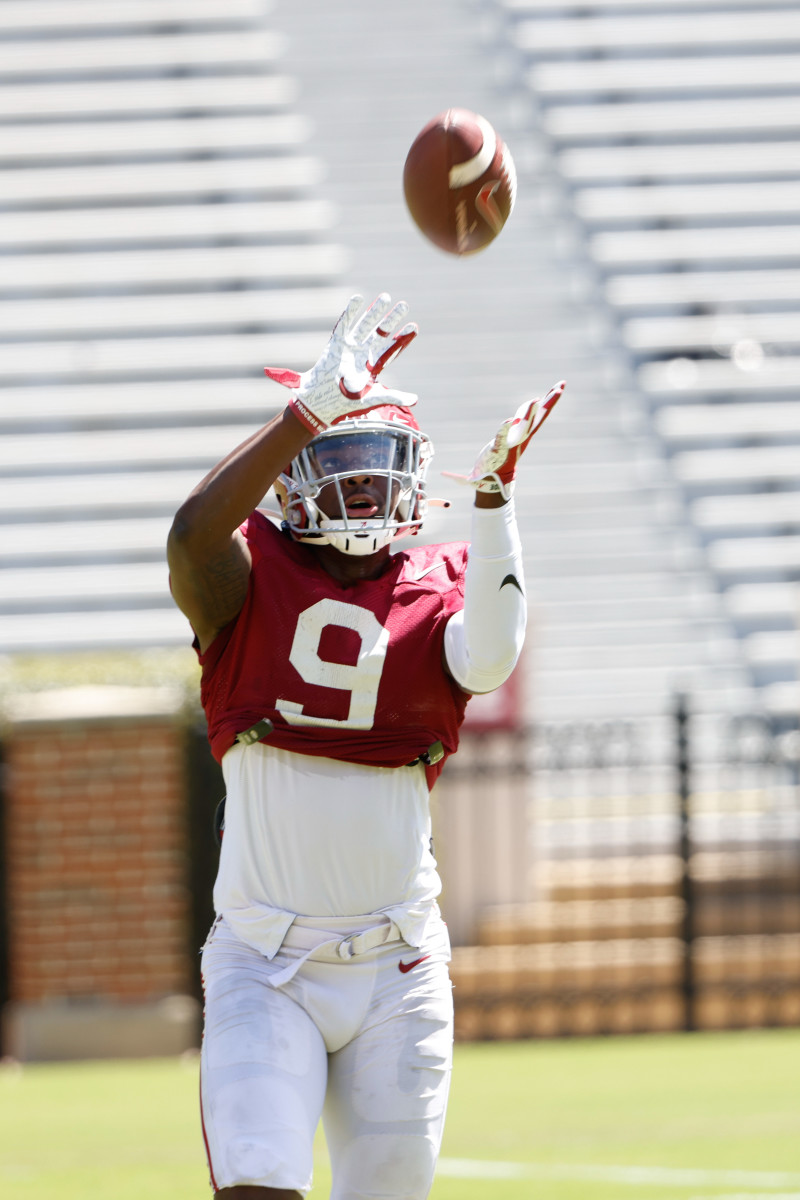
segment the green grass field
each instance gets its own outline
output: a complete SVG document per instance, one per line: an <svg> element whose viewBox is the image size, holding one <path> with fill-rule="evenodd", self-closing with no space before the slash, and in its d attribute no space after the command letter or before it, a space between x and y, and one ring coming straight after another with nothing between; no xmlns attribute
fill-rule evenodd
<svg viewBox="0 0 800 1200"><path fill-rule="evenodd" d="M432 1200L528 1200L698 1200L702 1197L726 1197L730 1200L800 1200L800 1029L721 1034L459 1045L445 1142ZM210 1196L197 1117L197 1060L183 1060L0 1067L0 1187L2 1194L32 1200L191 1200ZM313 1200L326 1198L330 1180L321 1139Z"/></svg>

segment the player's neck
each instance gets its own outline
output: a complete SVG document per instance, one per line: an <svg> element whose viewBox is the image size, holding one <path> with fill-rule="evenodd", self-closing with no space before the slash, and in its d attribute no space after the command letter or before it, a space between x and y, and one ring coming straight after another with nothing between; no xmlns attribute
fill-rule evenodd
<svg viewBox="0 0 800 1200"><path fill-rule="evenodd" d="M375 579L382 575L389 564L391 552L387 545L373 554L357 556L345 554L331 546L314 547L313 552L324 570L343 586L352 586L362 581Z"/></svg>

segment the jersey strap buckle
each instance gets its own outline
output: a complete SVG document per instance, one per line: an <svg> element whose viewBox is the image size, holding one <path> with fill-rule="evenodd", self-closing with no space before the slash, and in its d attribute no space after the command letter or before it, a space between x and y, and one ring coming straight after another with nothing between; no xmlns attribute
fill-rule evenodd
<svg viewBox="0 0 800 1200"><path fill-rule="evenodd" d="M250 745L270 735L274 728L272 723L265 717L247 729L238 733L235 739L236 743L246 745Z"/></svg>
<svg viewBox="0 0 800 1200"><path fill-rule="evenodd" d="M415 766L421 762L429 766L434 765L440 761L444 756L444 748L441 741L435 741L425 752L421 753L418 757L406 765L411 766Z"/></svg>

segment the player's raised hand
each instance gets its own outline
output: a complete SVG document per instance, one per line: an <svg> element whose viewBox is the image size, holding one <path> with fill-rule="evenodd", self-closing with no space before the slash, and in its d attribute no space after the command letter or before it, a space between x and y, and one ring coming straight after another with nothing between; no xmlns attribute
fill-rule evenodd
<svg viewBox="0 0 800 1200"><path fill-rule="evenodd" d="M543 399L538 398L525 402L511 418L503 422L494 439L482 449L470 473L466 475L449 472L442 473L472 487L481 492L500 494L507 501L513 493L514 483L518 461L534 435L540 428L564 391L565 382L561 381L552 388Z"/></svg>
<svg viewBox="0 0 800 1200"><path fill-rule="evenodd" d="M339 418L387 403L409 406L417 402L416 395L387 388L377 381L381 371L417 336L417 326L404 321L409 307L403 300L393 305L389 294L383 293L362 313L363 297L356 295L351 298L333 330L331 337L321 357L311 369L303 373L281 368L264 368L267 376L292 390L288 405L301 422L315 434L327 428Z"/></svg>

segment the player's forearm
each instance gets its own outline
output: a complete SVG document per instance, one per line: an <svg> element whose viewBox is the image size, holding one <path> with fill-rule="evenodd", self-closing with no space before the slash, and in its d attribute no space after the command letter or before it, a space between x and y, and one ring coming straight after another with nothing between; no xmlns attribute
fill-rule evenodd
<svg viewBox="0 0 800 1200"><path fill-rule="evenodd" d="M491 512L482 507L473 510L471 547L465 581L464 611L450 620L445 635L445 655L448 666L456 681L467 691L486 692L500 686L511 673L518 659L524 640L527 616L527 604L524 591L522 554L512 500Z"/></svg>
<svg viewBox="0 0 800 1200"><path fill-rule="evenodd" d="M228 540L259 504L280 473L312 436L288 408L243 442L217 464L196 487L177 512L170 538L202 554Z"/></svg>

